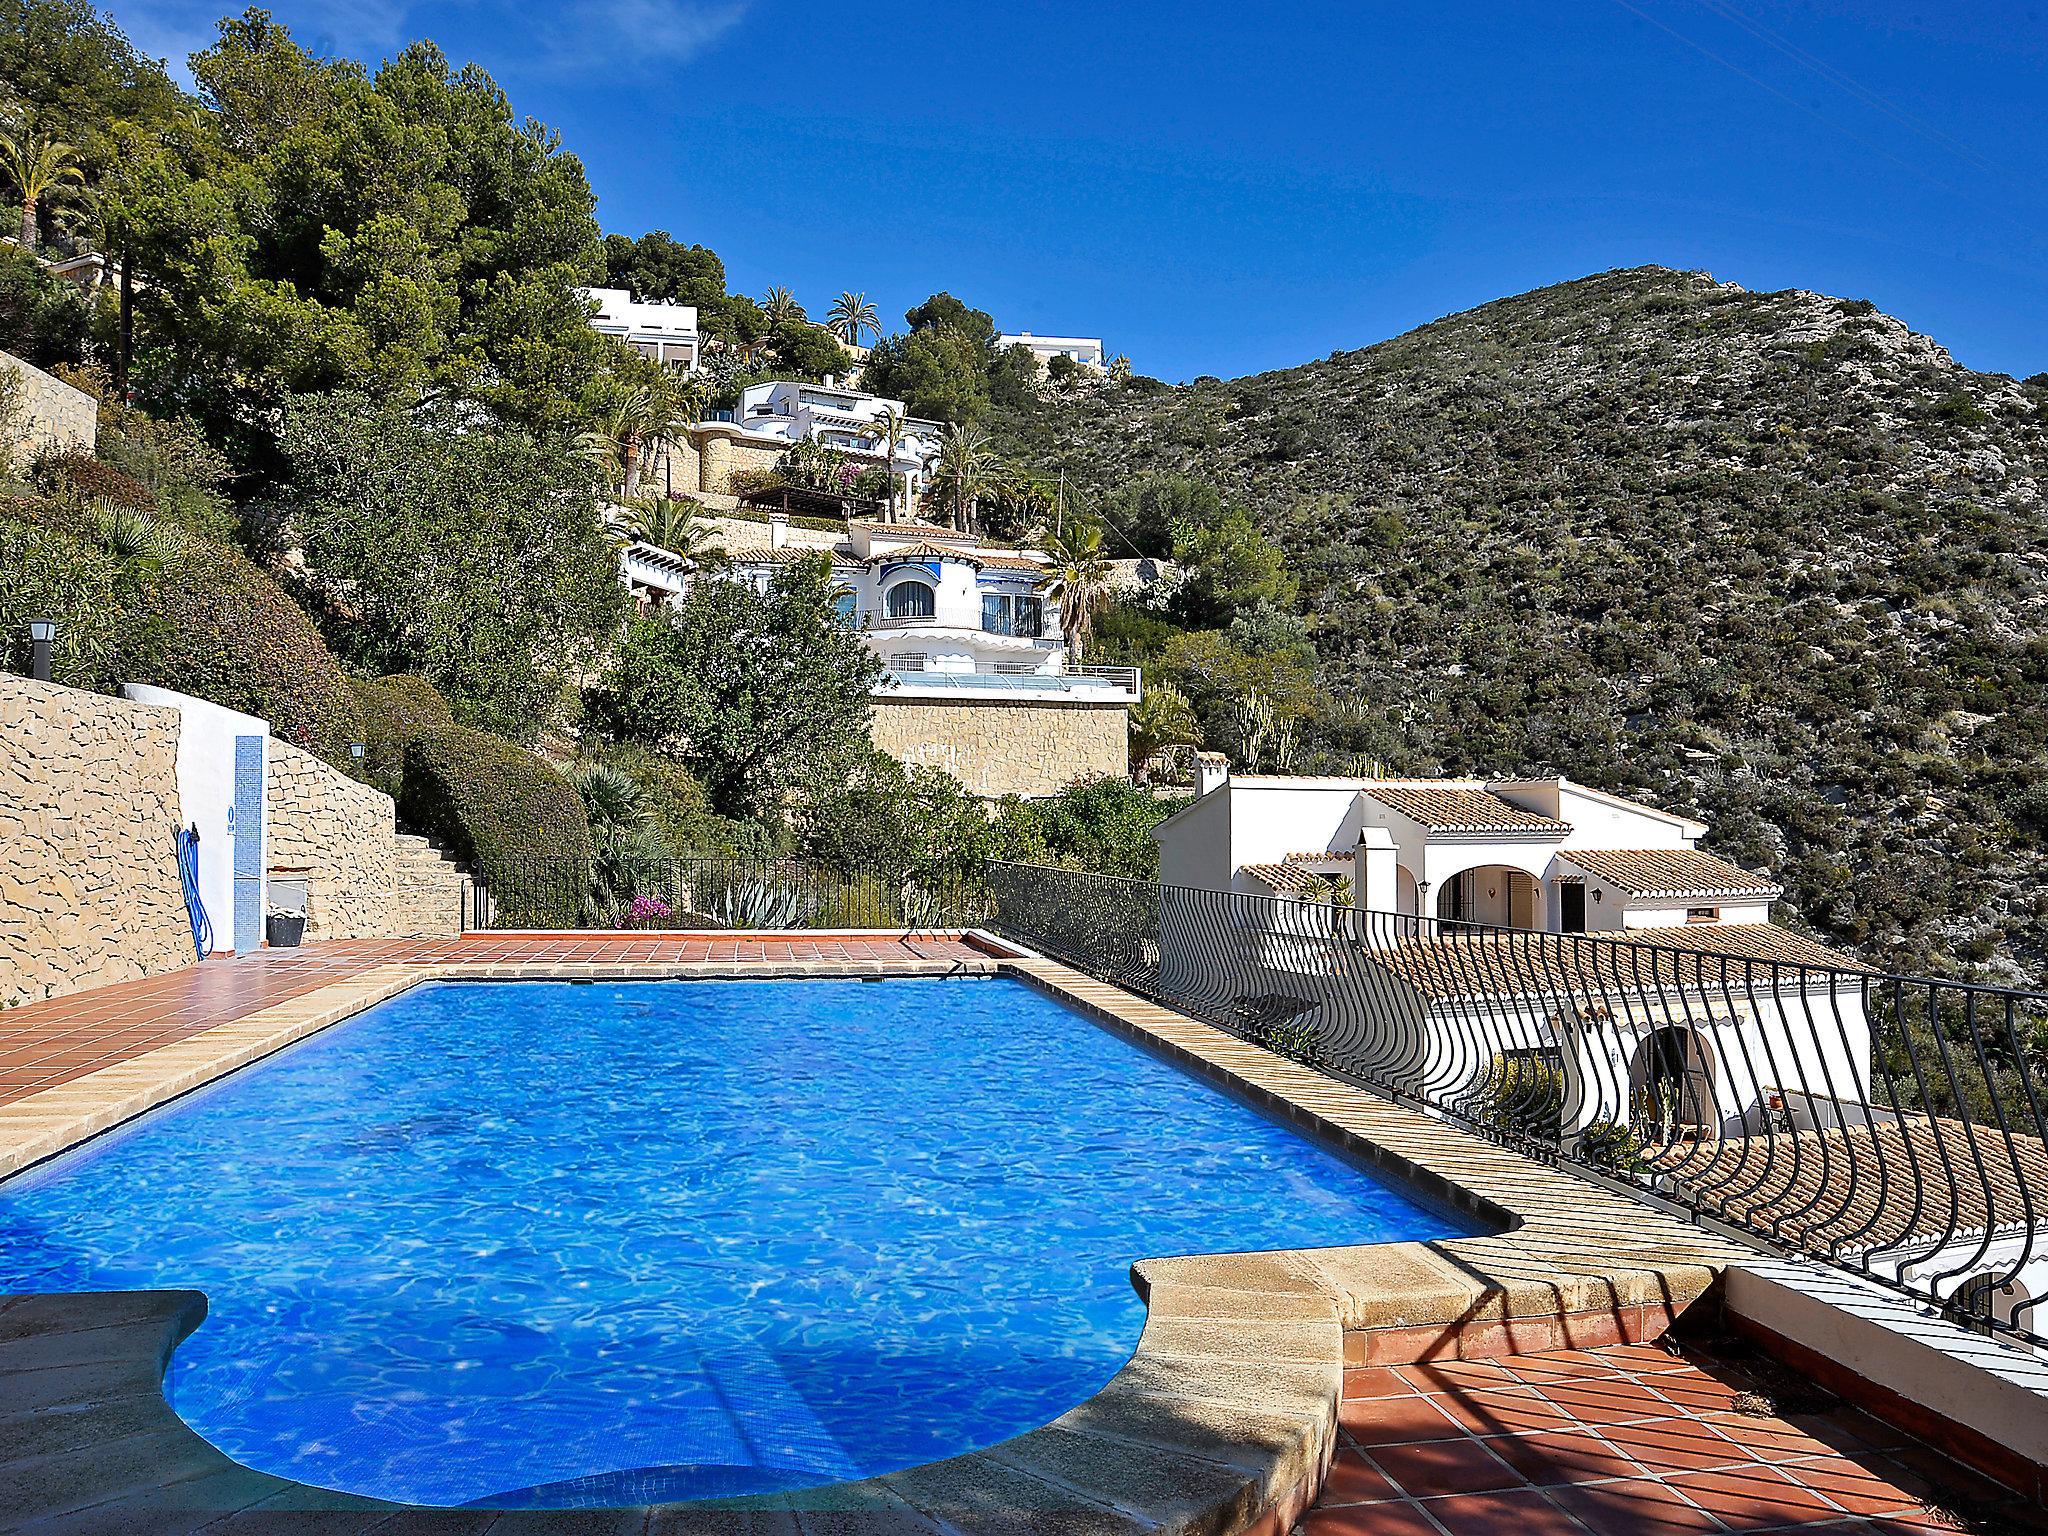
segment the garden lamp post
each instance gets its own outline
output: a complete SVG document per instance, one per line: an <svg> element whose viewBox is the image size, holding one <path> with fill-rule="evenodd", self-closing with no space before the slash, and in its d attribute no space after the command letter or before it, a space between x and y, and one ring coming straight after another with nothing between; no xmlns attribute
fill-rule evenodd
<svg viewBox="0 0 2048 1536"><path fill-rule="evenodd" d="M32 644L31 657L31 677L38 681L47 682L51 680L52 670L52 649L57 627L56 622L50 619L31 619L27 625Z"/></svg>

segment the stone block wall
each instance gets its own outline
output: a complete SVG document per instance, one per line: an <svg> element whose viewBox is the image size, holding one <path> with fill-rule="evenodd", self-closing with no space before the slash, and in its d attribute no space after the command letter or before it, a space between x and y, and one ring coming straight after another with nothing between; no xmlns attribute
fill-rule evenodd
<svg viewBox="0 0 2048 1536"><path fill-rule="evenodd" d="M697 483L691 490L723 494L730 492L730 476L738 470L773 470L787 451L788 444L748 441L736 426L720 424L697 429L693 434L693 447L697 460ZM685 489L679 472L675 481L677 490Z"/></svg>
<svg viewBox="0 0 2048 1536"><path fill-rule="evenodd" d="M97 404L94 398L8 353L0 352L0 366L19 381L20 394L13 421L6 423L8 440L4 445L8 455L17 461L54 449L92 453L96 442Z"/></svg>
<svg viewBox="0 0 2048 1536"><path fill-rule="evenodd" d="M1127 708L1121 704L1034 702L996 700L952 701L883 698L875 700L872 740L878 748L908 765L937 767L957 777L974 795L1039 797L1057 793L1078 780L1125 774L1128 768Z"/></svg>
<svg viewBox="0 0 2048 1536"><path fill-rule="evenodd" d="M386 937L400 932L397 915L397 850L394 802L388 796L339 772L311 754L273 736L268 743L265 791L267 862L272 876L305 874L309 880L305 940Z"/></svg>
<svg viewBox="0 0 2048 1536"><path fill-rule="evenodd" d="M177 867L176 832L181 819L176 773L178 717L175 711L0 674L0 1005L53 997L90 987L172 971L197 961Z"/></svg>

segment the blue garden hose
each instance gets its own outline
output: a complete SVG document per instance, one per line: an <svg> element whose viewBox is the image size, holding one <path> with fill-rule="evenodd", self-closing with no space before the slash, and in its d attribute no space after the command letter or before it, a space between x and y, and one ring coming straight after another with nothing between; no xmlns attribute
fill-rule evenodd
<svg viewBox="0 0 2048 1536"><path fill-rule="evenodd" d="M180 827L177 832L178 865L186 908L198 959L204 962L211 952L212 930L199 890L199 869L198 856L199 836L196 825L190 828Z"/></svg>

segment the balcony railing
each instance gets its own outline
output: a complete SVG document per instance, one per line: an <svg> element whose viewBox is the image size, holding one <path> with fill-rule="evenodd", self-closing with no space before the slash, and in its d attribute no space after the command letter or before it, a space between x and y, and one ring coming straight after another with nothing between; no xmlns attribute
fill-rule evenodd
<svg viewBox="0 0 2048 1536"><path fill-rule="evenodd" d="M1034 866L991 864L992 928L1109 982L1160 1001L1318 1069L1459 1123L1535 1157L1565 1164L1778 1250L1828 1260L1932 1305L1963 1324L2023 1346L2048 1348L2048 1149L2048 994L1718 951L1708 928L1605 936L1502 929L1298 900L1164 885Z"/></svg>

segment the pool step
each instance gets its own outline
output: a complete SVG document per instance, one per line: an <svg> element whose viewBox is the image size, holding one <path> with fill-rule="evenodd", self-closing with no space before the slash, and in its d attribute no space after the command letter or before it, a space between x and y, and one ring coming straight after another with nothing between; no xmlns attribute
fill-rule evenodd
<svg viewBox="0 0 2048 1536"><path fill-rule="evenodd" d="M396 861L394 915L396 936L452 936L461 933L467 877L460 863L425 837L402 833L396 835Z"/></svg>

